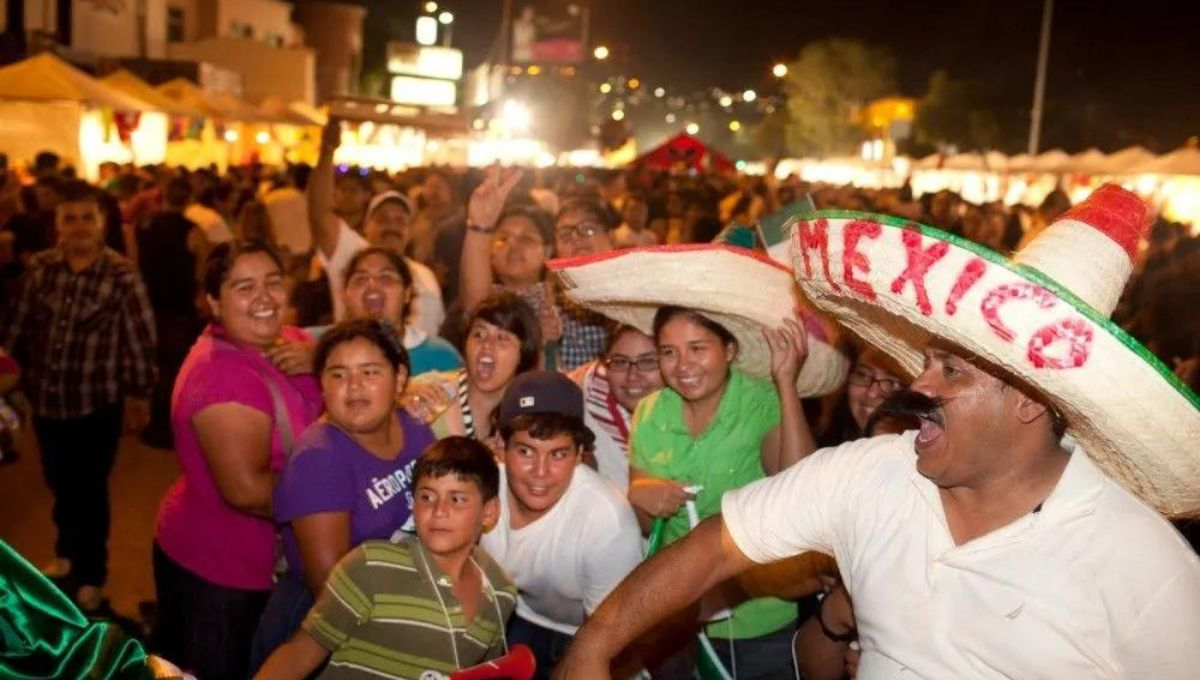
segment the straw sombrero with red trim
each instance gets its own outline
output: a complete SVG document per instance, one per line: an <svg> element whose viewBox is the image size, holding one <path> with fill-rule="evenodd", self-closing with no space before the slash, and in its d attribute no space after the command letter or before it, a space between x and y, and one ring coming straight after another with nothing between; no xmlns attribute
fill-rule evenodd
<svg viewBox="0 0 1200 680"><path fill-rule="evenodd" d="M1147 205L1133 193L1106 184L1043 231L1011 260L967 240L898 218L836 211L817 212L795 220L787 247L802 290L813 303L867 341L893 356L905 370L916 376L922 368L922 349L933 338L942 338L970 352L1042 392L1066 417L1069 432L1111 477L1167 515L1200 517L1200 399L1149 351L1108 319L1132 270L1132 257L1152 218Z"/></svg>
<svg viewBox="0 0 1200 680"><path fill-rule="evenodd" d="M816 314L800 295L790 269L752 251L727 245L697 244L625 249L595 255L551 260L547 265L556 275L566 295L577 304L650 334L656 309L669 305L692 309L722 324L737 338L739 347L734 365L748 374L768 378L770 374L770 349L762 335L763 327L776 328L799 310L808 334L808 355L797 382L801 396L823 395L838 389L848 372L848 361L834 349L835 325Z"/></svg>

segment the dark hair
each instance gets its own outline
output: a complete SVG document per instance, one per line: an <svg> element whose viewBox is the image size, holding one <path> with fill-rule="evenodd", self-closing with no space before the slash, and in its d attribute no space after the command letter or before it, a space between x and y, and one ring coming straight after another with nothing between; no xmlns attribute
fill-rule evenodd
<svg viewBox="0 0 1200 680"><path fill-rule="evenodd" d="M237 259L243 256L258 253L264 253L279 267L281 274L285 272L283 258L269 244L260 240L233 240L220 243L211 249L205 261L203 283L205 293L212 298L219 298L220 289Z"/></svg>
<svg viewBox="0 0 1200 680"><path fill-rule="evenodd" d="M60 184L55 183L54 188L59 194L61 198L61 203L75 203L92 202L99 205L99 196L97 190L86 182L79 180L74 180Z"/></svg>
<svg viewBox="0 0 1200 680"><path fill-rule="evenodd" d="M585 450L592 450L596 435L579 418L559 413L531 413L517 416L507 425L500 428L501 437L507 445L515 431L526 432L535 439L544 441L563 434L570 435L575 445Z"/></svg>
<svg viewBox="0 0 1200 680"><path fill-rule="evenodd" d="M1064 415L1058 409L1051 405L1047 405L1047 411L1049 415L1052 432L1056 439L1061 440L1065 434L1068 427L1068 423Z"/></svg>
<svg viewBox="0 0 1200 680"><path fill-rule="evenodd" d="M50 151L41 151L36 154L34 160L34 169L36 173L53 172L57 170L61 161L60 157L57 153Z"/></svg>
<svg viewBox="0 0 1200 680"><path fill-rule="evenodd" d="M477 321L482 321L498 327L517 336L521 342L519 361L516 370L517 374L533 369L536 365L541 348L540 328L536 315L530 305L513 293L505 291L498 291L491 294L477 305L467 318L466 327L469 333L471 326Z"/></svg>
<svg viewBox="0 0 1200 680"><path fill-rule="evenodd" d="M355 319L338 323L323 334L315 350L313 361L314 374L319 377L323 372L332 351L339 345L361 338L366 340L377 346L394 369L402 366L406 369L410 369L410 360L401 338L394 326L386 321L370 319Z"/></svg>
<svg viewBox="0 0 1200 680"><path fill-rule="evenodd" d="M489 448L475 439L461 436L450 436L437 441L424 450L415 463L412 475L412 484L414 488L425 478L439 478L449 474L454 474L459 478L473 483L478 487L485 502L497 497L499 492L499 470L493 454Z"/></svg>
<svg viewBox="0 0 1200 680"><path fill-rule="evenodd" d="M663 327L672 320L678 317L682 317L691 322L697 324L714 334L720 339L723 345L732 345L736 348L738 344L736 337L722 325L694 310L681 307L668 305L661 307L656 311L653 323L653 331L656 342L661 334Z"/></svg>
<svg viewBox="0 0 1200 680"><path fill-rule="evenodd" d="M622 335L628 332L632 332L642 334L641 330L631 325L618 322L612 322L606 325L607 339L603 352L603 356L610 354L613 348Z"/></svg>
<svg viewBox="0 0 1200 680"><path fill-rule="evenodd" d="M533 223L547 246L554 244L554 225L551 215L546 211L535 205L526 204L507 207L496 222L497 226L509 218L524 218Z"/></svg>
<svg viewBox="0 0 1200 680"><path fill-rule="evenodd" d="M166 189L164 198L166 205L174 207L184 207L190 202L192 195L192 184L187 178L181 176L173 179L169 182Z"/></svg>
<svg viewBox="0 0 1200 680"><path fill-rule="evenodd" d="M562 205L556 217L555 222L560 220L570 212L584 212L597 221L607 230L612 230L619 225L620 219L608 205L598 200L585 198L572 198Z"/></svg>

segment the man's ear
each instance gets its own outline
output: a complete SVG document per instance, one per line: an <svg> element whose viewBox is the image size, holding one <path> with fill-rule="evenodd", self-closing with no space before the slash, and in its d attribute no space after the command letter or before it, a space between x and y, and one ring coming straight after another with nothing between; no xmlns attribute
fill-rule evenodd
<svg viewBox="0 0 1200 680"><path fill-rule="evenodd" d="M1050 413L1049 407L1031 396L1021 389L1017 388L1012 391L1013 398L1016 402L1016 414L1019 421L1023 424L1029 424L1044 416L1049 417Z"/></svg>

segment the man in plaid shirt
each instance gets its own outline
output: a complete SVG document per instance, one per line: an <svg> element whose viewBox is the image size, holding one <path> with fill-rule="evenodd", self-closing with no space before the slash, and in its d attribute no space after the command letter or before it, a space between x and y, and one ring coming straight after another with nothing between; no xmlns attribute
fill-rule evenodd
<svg viewBox="0 0 1200 680"><path fill-rule="evenodd" d="M54 579L71 575L80 586L76 600L84 610L94 610L102 604L100 589L105 581L109 522L108 477L113 465L122 428L137 430L145 426L149 412L148 398L156 380L154 319L144 284L134 265L104 245L104 222L96 191L85 182L69 182L56 213L57 246L33 256L18 299L0 326L0 343L25 366L24 385L34 408L34 428L39 444L45 478L54 496L53 518L58 530L55 559L44 571Z"/></svg>

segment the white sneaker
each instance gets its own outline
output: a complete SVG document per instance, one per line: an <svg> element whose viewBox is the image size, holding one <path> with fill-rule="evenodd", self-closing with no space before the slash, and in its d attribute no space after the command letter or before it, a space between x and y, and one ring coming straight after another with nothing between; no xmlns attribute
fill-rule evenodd
<svg viewBox="0 0 1200 680"><path fill-rule="evenodd" d="M42 574L48 578L53 579L59 579L64 578L71 573L72 565L69 559L59 557L55 557L41 569Z"/></svg>

